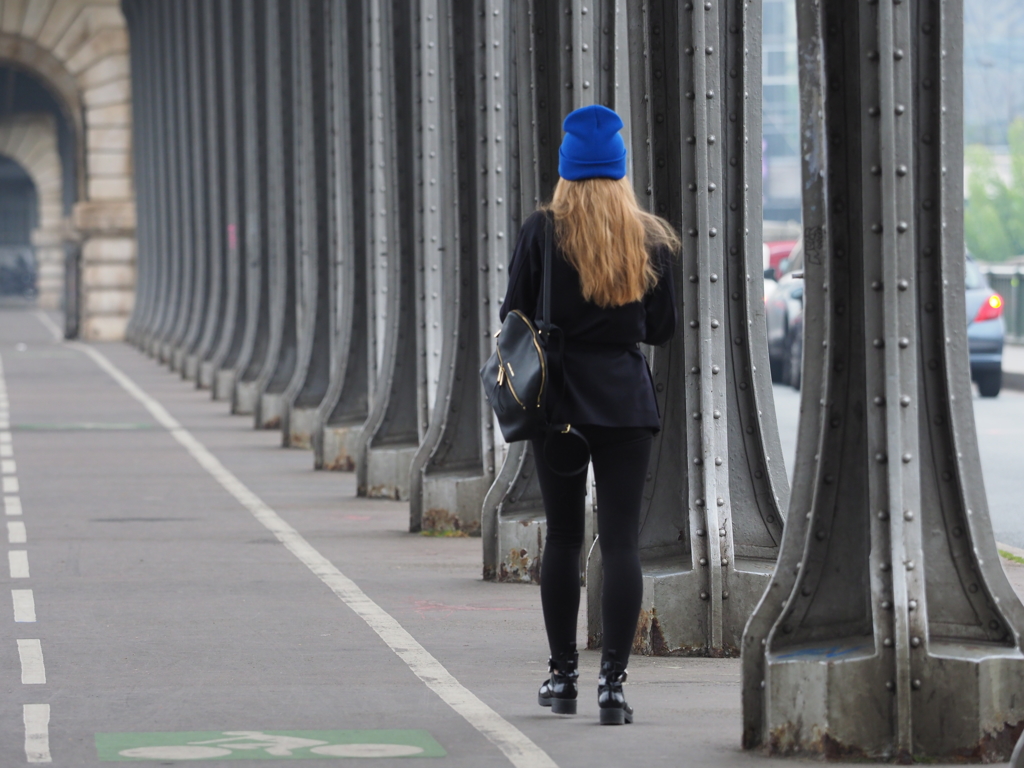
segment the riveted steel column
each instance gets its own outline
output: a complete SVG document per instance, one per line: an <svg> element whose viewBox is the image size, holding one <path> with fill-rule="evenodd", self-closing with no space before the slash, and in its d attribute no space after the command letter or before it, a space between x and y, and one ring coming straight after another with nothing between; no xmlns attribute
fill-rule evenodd
<svg viewBox="0 0 1024 768"><path fill-rule="evenodd" d="M170 98L172 82L168 50L171 46L170 35L170 23L173 10L169 4L153 5L156 27L153 31L155 83L158 89L154 98L156 103L155 122L156 170L158 174L156 199L160 258L160 290L154 326L149 339L148 353L159 360L163 359L163 341L170 325L179 266L173 255L171 231L172 227L172 206L169 170L172 164L170 156L172 148L171 135L169 130L171 109Z"/></svg>
<svg viewBox="0 0 1024 768"><path fill-rule="evenodd" d="M482 363L480 350L479 265L483 219L486 175L504 175L503 163L487 167L485 150L488 107L501 108L501 100L491 105L484 101L486 79L499 76L503 68L484 70L487 59L482 50L503 47L501 38L493 38L483 47L486 6L481 2L450 3L446 0L424 0L420 9L421 93L423 158L422 271L423 321L421 354L425 356L430 420L411 468L410 530L458 531L479 535L482 500L492 481L493 463L487 466L481 423L481 392L477 372ZM491 235L504 241L503 225Z"/></svg>
<svg viewBox="0 0 1024 768"><path fill-rule="evenodd" d="M248 268L243 239L245 218L244 197L244 143L237 140L242 127L239 117L243 109L243 58L240 34L243 24L243 0L220 0L220 20L223 86L222 137L224 152L224 216L223 231L226 239L228 292L225 329L219 346L212 360L213 376L211 395L216 400L233 398L237 365L246 329Z"/></svg>
<svg viewBox="0 0 1024 768"><path fill-rule="evenodd" d="M151 73L150 62L151 50L148 33L147 10L136 0L130 0L122 5L128 26L130 43L129 52L133 80L138 83L144 93L137 94L133 104L132 136L134 185L136 193L137 222L136 299L126 334L127 340L141 348L154 306L153 298L155 258L153 243L151 187L153 179L147 170L152 150L150 145L151 135L150 98L152 94L147 86Z"/></svg>
<svg viewBox="0 0 1024 768"><path fill-rule="evenodd" d="M520 219L519 124L522 113L518 101L519 49L523 41L517 20L518 16L529 12L525 4L516 4L500 0L492 0L484 4L484 106L487 116L484 123L485 152L484 167L488 169L500 164L505 170L503 176L487 174L485 180L485 199L490 203L484 210L479 286L480 296L480 338L478 344L480 359L485 361L492 352L493 336L499 327L499 308L507 286L506 266ZM499 545L497 509L514 474L511 466L507 472L502 466L509 449L501 438L496 419L485 401L480 405L486 467L494 474L494 480L483 501L481 513L481 533L483 540L483 573L485 579L495 580ZM502 40L501 47L487 46L486 40ZM505 233L501 239L490 235L499 231ZM497 104L503 105L503 110L495 110Z"/></svg>
<svg viewBox="0 0 1024 768"><path fill-rule="evenodd" d="M641 556L644 574L644 602L633 651L654 654L737 655L744 625L764 588L776 557L788 491L777 433L766 357L761 258L759 100L749 98L760 91L760 18L757 6L734 0L699 3L626 3L625 44L630 46L630 71L617 73L618 84L629 83L630 98L620 97L630 125L633 181L639 199L679 228L683 237L682 257L676 268L680 329L668 346L648 351L664 427L655 442L641 520ZM599 548L591 559L588 580L590 645L601 644Z"/></svg>
<svg viewBox="0 0 1024 768"><path fill-rule="evenodd" d="M266 54L268 85L268 107L269 197L271 252L271 332L280 334L276 354L268 356L269 367L260 378L260 390L255 406L255 425L257 429L280 429L286 404L284 393L295 372L298 343L296 317L298 297L296 284L297 268L296 199L297 173L295 123L295 47L306 42L295 37L292 6L287 0L275 0L268 4L268 34Z"/></svg>
<svg viewBox="0 0 1024 768"><path fill-rule="evenodd" d="M372 145L370 187L370 239L375 269L372 274L375 375L370 412L357 444L357 482L360 495L408 499L409 472L426 420L426 383L417 360L417 260L416 227L417 183L415 102L417 87L414 64L418 45L418 0L370 0L370 141Z"/></svg>
<svg viewBox="0 0 1024 768"><path fill-rule="evenodd" d="M331 279L329 284L330 312L333 328L330 351L331 381L318 413L318 427L314 435L315 467L331 470L354 470L356 447L354 439L368 415L370 352L367 275L368 266L367 227L367 123L368 47L366 42L367 4L332 0L329 53L329 93L331 128L329 191L331 195L329 225Z"/></svg>
<svg viewBox="0 0 1024 768"><path fill-rule="evenodd" d="M180 266L173 324L167 337L167 354L165 359L172 371L179 371L183 365L185 353L184 343L196 296L195 278L197 274L193 235L193 196L191 155L193 150L191 131L189 88L189 74L195 63L189 56L188 40L189 36L188 1L172 3L174 9L172 46L173 72L173 115L174 167L171 174L172 192L177 198L177 215L173 233L175 237L174 257Z"/></svg>
<svg viewBox="0 0 1024 768"><path fill-rule="evenodd" d="M221 23L222 2L202 2L201 9L202 44L205 58L204 79L203 130L207 146L206 169L207 199L207 247L210 255L209 268L209 306L203 331L196 352L199 361L196 378L197 388L209 388L213 383L213 359L227 326L229 283L227 251L224 228L224 166L225 145L221 131L224 107L223 94L223 62L219 47L219 27Z"/></svg>
<svg viewBox="0 0 1024 768"><path fill-rule="evenodd" d="M509 97L510 108L506 130L510 134L508 196L512 203L507 219L510 233L517 231L523 216L550 198L558 179L557 171L562 119L570 111L614 93L616 36L622 30L615 22L615 0L593 3L576 0L563 3L523 2L508 5L505 37L508 41ZM543 504L529 446L521 442L505 447L498 436L498 452L505 455L483 504L484 578L510 582L537 581L545 533ZM489 268L495 272L489 287L495 306L489 319L491 334L498 329L497 315L507 280L505 270L514 240L504 245L504 260L494 256ZM486 354L493 352L493 341L488 339ZM615 97L607 98L606 105L616 107Z"/></svg>
<svg viewBox="0 0 1024 768"><path fill-rule="evenodd" d="M189 0L186 6L187 53L190 63L187 96L189 107L191 186L192 233L191 256L194 266L193 295L192 308L182 345L184 359L181 368L182 377L193 381L197 378L199 359L197 353L207 314L211 307L211 253L208 248L208 212L210 205L208 177L209 159L203 122L205 102L204 91L207 62L202 42L203 28L202 0Z"/></svg>
<svg viewBox="0 0 1024 768"><path fill-rule="evenodd" d="M303 43L296 47L296 120L298 181L297 260L298 302L298 355L295 373L285 393L286 406L283 414L282 437L284 446L311 448L320 406L326 396L331 376L331 247L329 232L331 212L329 192L329 132L328 51L331 8L329 0L300 0L294 4L296 38Z"/></svg>
<svg viewBox="0 0 1024 768"><path fill-rule="evenodd" d="M989 762L1007 759L1024 718L1024 655L1020 651L1024 611L999 565L982 483L971 401L965 324L962 163L962 5L956 0L920 4L883 0L854 4L830 0L798 7L804 168L805 316L804 389L791 511L776 572L744 636L744 743L782 753L812 752L898 759L971 757Z"/></svg>
<svg viewBox="0 0 1024 768"><path fill-rule="evenodd" d="M245 415L254 414L260 393L278 358L285 309L282 300L274 302L275 269L283 269L283 255L271 248L270 239L270 216L268 205L271 184L268 169L269 156L277 156L268 139L269 121L282 119L275 102L272 113L268 95L279 88L277 63L278 39L276 2L247 3L243 9L242 37L244 82L243 97L243 133L245 166L247 183L244 192L246 223L244 235L247 258L247 322L236 369L237 373L232 399L232 413Z"/></svg>

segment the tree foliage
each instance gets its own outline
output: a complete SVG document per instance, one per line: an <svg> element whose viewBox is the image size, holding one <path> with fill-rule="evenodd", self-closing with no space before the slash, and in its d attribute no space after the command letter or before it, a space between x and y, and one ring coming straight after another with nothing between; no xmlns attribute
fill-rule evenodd
<svg viewBox="0 0 1024 768"><path fill-rule="evenodd" d="M1008 133L1010 156L1010 184L1006 183L997 171L992 154L985 146L975 145L967 147L965 159L969 170L968 192L968 204L965 210L965 234L968 250L977 258L986 262L999 262L1024 253L1024 119L1017 118L1009 127Z"/></svg>

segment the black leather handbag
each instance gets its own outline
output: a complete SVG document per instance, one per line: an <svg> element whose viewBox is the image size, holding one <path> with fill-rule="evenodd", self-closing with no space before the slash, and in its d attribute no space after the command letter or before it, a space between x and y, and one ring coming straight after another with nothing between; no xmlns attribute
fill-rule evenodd
<svg viewBox="0 0 1024 768"><path fill-rule="evenodd" d="M507 443L544 437L549 431L546 408L546 400L550 387L547 347L553 330L557 332L550 322L551 244L550 222L545 224L542 289L539 303L540 308L535 322L519 310L514 310L507 315L497 336L495 351L479 371L486 398L496 415L502 433Z"/></svg>
<svg viewBox="0 0 1024 768"><path fill-rule="evenodd" d="M551 248L552 238L549 221L545 226L545 236L540 307L535 323L517 309L509 313L496 337L496 349L480 371L486 398L496 414L503 437L508 442L545 438L543 459L554 473L565 476L576 475L586 470L590 461L589 444L584 435L569 424L552 425L547 418L547 399L552 385L548 359L548 347L553 337L561 342L560 330L550 322L551 268Z"/></svg>

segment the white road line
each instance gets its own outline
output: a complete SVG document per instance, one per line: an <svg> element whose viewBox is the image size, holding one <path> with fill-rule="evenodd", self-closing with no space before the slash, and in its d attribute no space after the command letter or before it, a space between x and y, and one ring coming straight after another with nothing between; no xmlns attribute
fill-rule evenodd
<svg viewBox="0 0 1024 768"><path fill-rule="evenodd" d="M536 744L463 685L406 630L390 615L368 597L362 590L234 475L157 401L146 393L99 351L87 345L73 345L88 355L130 395L144 406L159 423L192 455L194 459L350 608L405 662L421 681L498 748L516 768L557 768L556 763Z"/></svg>
<svg viewBox="0 0 1024 768"><path fill-rule="evenodd" d="M23 550L12 550L8 552L9 561L10 575L12 579L21 578L30 578L28 556L27 551Z"/></svg>
<svg viewBox="0 0 1024 768"><path fill-rule="evenodd" d="M19 496L4 496L4 502L5 514L9 516L18 516L22 515L22 508L21 501Z"/></svg>
<svg viewBox="0 0 1024 768"><path fill-rule="evenodd" d="M19 493L20 489L19 483L17 477L11 476L4 476L2 479L2 491L6 494L15 494Z"/></svg>
<svg viewBox="0 0 1024 768"><path fill-rule="evenodd" d="M20 639L17 641L22 670L21 680L23 684L29 685L46 683L45 669L40 639Z"/></svg>
<svg viewBox="0 0 1024 768"><path fill-rule="evenodd" d="M12 459L4 459L0 461L0 473L7 475L12 475L16 474L16 462Z"/></svg>
<svg viewBox="0 0 1024 768"><path fill-rule="evenodd" d="M12 596L14 612L14 621L17 623L32 623L36 622L36 614L33 593L31 589L13 589Z"/></svg>
<svg viewBox="0 0 1024 768"><path fill-rule="evenodd" d="M10 444L12 441L12 437L11 432L7 431L3 431L5 432L0 432L0 444Z"/></svg>
<svg viewBox="0 0 1024 768"><path fill-rule="evenodd" d="M46 704L25 704L23 710L23 715L25 730L25 750L28 763L48 763L52 762L49 745L48 727L50 719L50 706Z"/></svg>
<svg viewBox="0 0 1024 768"><path fill-rule="evenodd" d="M23 544L27 543L27 535L25 523L21 521L7 521L8 537L9 544Z"/></svg>
<svg viewBox="0 0 1024 768"><path fill-rule="evenodd" d="M8 458L13 456L13 446L9 443L4 444L0 444L0 457Z"/></svg>
<svg viewBox="0 0 1024 768"><path fill-rule="evenodd" d="M64 338L64 333L54 321L42 310L38 310L36 313L37 318L51 334L56 341L62 341Z"/></svg>

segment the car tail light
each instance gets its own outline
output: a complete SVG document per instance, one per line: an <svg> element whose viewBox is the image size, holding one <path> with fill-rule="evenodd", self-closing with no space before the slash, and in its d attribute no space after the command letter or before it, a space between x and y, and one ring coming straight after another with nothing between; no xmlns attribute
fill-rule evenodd
<svg viewBox="0 0 1024 768"><path fill-rule="evenodd" d="M978 322L996 319L1001 316L1003 308L1003 298L998 294L993 292L981 306L973 322Z"/></svg>

